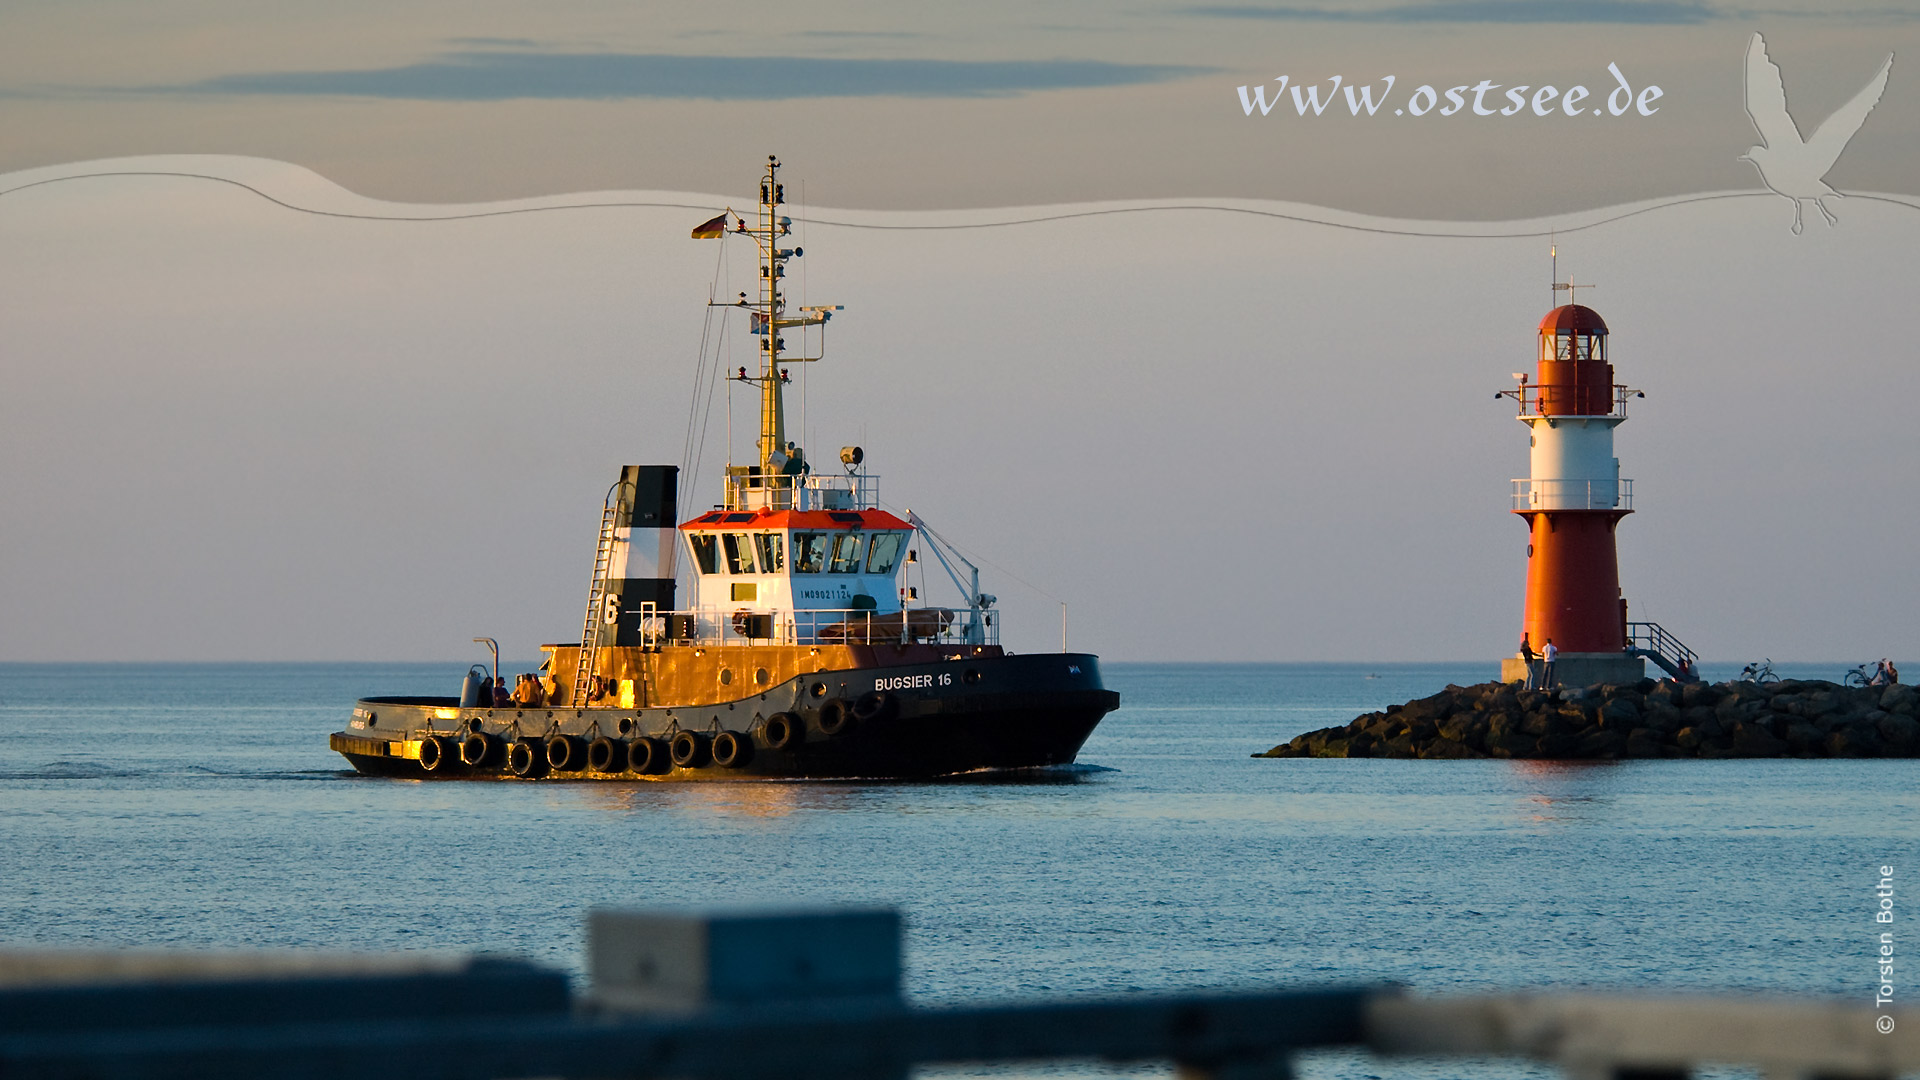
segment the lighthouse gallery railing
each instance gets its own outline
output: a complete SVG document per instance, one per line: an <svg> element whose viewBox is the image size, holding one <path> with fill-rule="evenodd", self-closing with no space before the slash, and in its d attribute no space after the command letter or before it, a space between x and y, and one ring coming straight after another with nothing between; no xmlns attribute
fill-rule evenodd
<svg viewBox="0 0 1920 1080"><path fill-rule="evenodd" d="M1511 481L1511 509L1516 512L1542 510L1615 510L1632 511L1632 479L1579 480L1518 478Z"/></svg>

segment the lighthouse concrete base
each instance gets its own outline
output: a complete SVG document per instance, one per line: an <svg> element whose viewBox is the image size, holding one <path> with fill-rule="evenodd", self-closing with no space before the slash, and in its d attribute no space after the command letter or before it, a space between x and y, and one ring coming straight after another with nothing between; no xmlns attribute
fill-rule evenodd
<svg viewBox="0 0 1920 1080"><path fill-rule="evenodd" d="M1585 687L1597 684L1628 684L1637 682L1646 676L1644 659L1622 653L1579 653L1561 652L1556 659L1553 680L1558 687ZM1528 663L1520 656L1516 655L1501 660L1501 678L1503 682L1527 681L1529 677ZM1532 674L1538 676L1545 663L1537 659L1532 664Z"/></svg>

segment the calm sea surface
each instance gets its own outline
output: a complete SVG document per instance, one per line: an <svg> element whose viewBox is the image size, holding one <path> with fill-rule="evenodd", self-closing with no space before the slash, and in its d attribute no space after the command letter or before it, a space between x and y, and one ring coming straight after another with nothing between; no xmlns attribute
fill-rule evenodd
<svg viewBox="0 0 1920 1080"><path fill-rule="evenodd" d="M1124 705L1093 735L1074 770L1035 778L903 784L753 782L689 784L403 782L355 777L326 745L361 693L454 693L465 664L419 665L0 666L0 943L502 950L579 971L584 910L594 905L849 902L898 904L909 919L908 990L923 1002L1052 993L1393 980L1427 991L1540 985L1755 989L1861 996L1869 982L1872 890L1882 863L1920 883L1920 761L1680 761L1591 764L1250 759L1250 753L1386 704L1493 677L1492 665L1107 665ZM1837 678L1841 665L1781 665L1784 674Z"/></svg>

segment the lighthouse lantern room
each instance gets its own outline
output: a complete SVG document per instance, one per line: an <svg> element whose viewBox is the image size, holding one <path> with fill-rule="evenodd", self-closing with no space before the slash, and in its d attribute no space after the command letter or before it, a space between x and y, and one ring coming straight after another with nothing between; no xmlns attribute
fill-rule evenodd
<svg viewBox="0 0 1920 1080"><path fill-rule="evenodd" d="M1529 679L1527 653L1542 654L1551 642L1557 651L1554 683L1577 686L1638 681L1645 673L1641 652L1633 647L1620 582L1614 536L1618 523L1632 511L1632 480L1621 479L1613 432L1627 417L1628 388L1615 382L1608 351L1609 330L1597 311L1571 302L1549 312L1538 326L1537 372L1516 374L1517 388L1500 394L1518 402L1518 418L1529 430L1530 476L1512 481L1511 510L1529 525L1527 589L1520 652L1502 661L1503 681Z"/></svg>

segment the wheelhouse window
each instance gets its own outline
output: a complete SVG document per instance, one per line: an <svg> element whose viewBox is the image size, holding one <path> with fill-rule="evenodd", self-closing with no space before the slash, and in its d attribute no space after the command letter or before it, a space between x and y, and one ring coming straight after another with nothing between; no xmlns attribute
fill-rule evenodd
<svg viewBox="0 0 1920 1080"><path fill-rule="evenodd" d="M897 560L903 537L899 532L875 534L870 540L866 568L868 574L891 575Z"/></svg>
<svg viewBox="0 0 1920 1080"><path fill-rule="evenodd" d="M712 533L692 533L688 538L699 573L709 575L716 573L717 567L717 539Z"/></svg>
<svg viewBox="0 0 1920 1080"><path fill-rule="evenodd" d="M779 533L755 534L755 544L760 568L762 573L780 573L784 568L784 535Z"/></svg>
<svg viewBox="0 0 1920 1080"><path fill-rule="evenodd" d="M828 535L821 533L796 533L793 538L794 570L800 573L819 573L824 568L828 546Z"/></svg>
<svg viewBox="0 0 1920 1080"><path fill-rule="evenodd" d="M754 546L751 534L735 533L723 534L723 546L729 574L752 574L757 572L754 551Z"/></svg>
<svg viewBox="0 0 1920 1080"><path fill-rule="evenodd" d="M849 574L858 573L860 569L861 535L854 533L839 533L832 536L831 558L828 572L835 574Z"/></svg>

